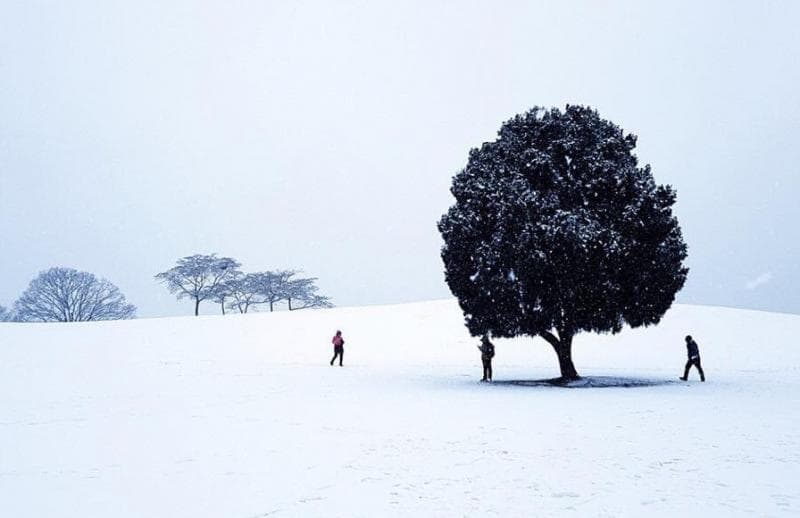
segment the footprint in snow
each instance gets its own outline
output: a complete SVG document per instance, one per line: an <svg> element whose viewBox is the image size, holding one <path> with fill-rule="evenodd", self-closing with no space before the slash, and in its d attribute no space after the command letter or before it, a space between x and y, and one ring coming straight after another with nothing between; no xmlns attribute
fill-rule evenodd
<svg viewBox="0 0 800 518"><path fill-rule="evenodd" d="M551 497L558 498L577 498L581 495L573 492L558 492L556 493L552 493Z"/></svg>

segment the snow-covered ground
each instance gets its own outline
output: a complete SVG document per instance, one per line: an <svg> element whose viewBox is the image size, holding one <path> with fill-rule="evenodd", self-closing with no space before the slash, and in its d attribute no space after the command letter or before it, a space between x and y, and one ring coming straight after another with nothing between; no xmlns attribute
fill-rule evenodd
<svg viewBox="0 0 800 518"><path fill-rule="evenodd" d="M480 362L475 340L466 334L457 304L449 300L404 305L210 317L193 317L66 325L0 324L0 515L10 517L167 517L362 516L781 516L800 515L800 327L800 316L706 307L675 306L659 326L612 336L578 335L574 347L575 364L582 376L621 378L622 384L652 383L634 387L564 388L508 382L557 377L556 357L544 340L496 340L495 384L479 384ZM708 381L701 385L694 370L688 383L678 381L686 358L683 336L689 332L698 340ZM346 340L344 368L328 366L334 330L342 329Z"/></svg>

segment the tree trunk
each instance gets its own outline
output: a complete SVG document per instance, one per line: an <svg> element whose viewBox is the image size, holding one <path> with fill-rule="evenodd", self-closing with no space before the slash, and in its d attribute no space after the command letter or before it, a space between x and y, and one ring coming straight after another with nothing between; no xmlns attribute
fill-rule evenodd
<svg viewBox="0 0 800 518"><path fill-rule="evenodd" d="M225 311L224 300L221 304L222 315L225 315Z"/></svg>
<svg viewBox="0 0 800 518"><path fill-rule="evenodd" d="M196 298L195 311L195 316L198 316L199 314L199 306L200 302L199 297L197 300Z"/></svg>
<svg viewBox="0 0 800 518"><path fill-rule="evenodd" d="M573 335L566 333L559 333L559 338L557 338L551 333L547 332L541 334L551 345L556 353L558 359L561 376L561 381L572 381L580 378L574 366L571 355L571 350Z"/></svg>
<svg viewBox="0 0 800 518"><path fill-rule="evenodd" d="M290 296L288 299L288 310L291 311L292 311L292 304L291 306L292 300Z"/></svg>
<svg viewBox="0 0 800 518"><path fill-rule="evenodd" d="M270 312L273 312L273 303L274 302L270 301Z"/></svg>
<svg viewBox="0 0 800 518"><path fill-rule="evenodd" d="M572 337L568 337L568 341L563 338L560 341L560 346L556 348L556 353L558 357L559 365L561 374L561 378L567 381L572 380L579 379L579 376L574 366L571 355Z"/></svg>

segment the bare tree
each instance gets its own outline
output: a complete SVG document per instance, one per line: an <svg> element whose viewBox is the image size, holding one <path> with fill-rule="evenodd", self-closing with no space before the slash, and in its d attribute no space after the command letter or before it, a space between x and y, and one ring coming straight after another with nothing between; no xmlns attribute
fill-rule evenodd
<svg viewBox="0 0 800 518"><path fill-rule="evenodd" d="M54 267L41 273L32 280L28 288L14 304L15 319L24 322L42 321L47 322L65 322L128 319L135 317L135 306L128 304L124 296L115 285L104 279L99 279L89 272L83 272L68 268Z"/></svg>
<svg viewBox="0 0 800 518"><path fill-rule="evenodd" d="M222 315L225 315L226 299L228 298L228 294L227 289L224 288L224 283L219 285L217 291L216 289L212 297L213 302L220 304L221 310Z"/></svg>
<svg viewBox="0 0 800 518"><path fill-rule="evenodd" d="M235 309L228 301L234 298L233 303L241 299L241 294L242 282L246 276L241 271L234 269L229 272L228 277L219 283L214 291L212 298L214 302L220 304L222 315L226 315L225 308Z"/></svg>
<svg viewBox="0 0 800 518"><path fill-rule="evenodd" d="M335 306L331 302L329 297L315 294L312 293L301 299L300 300L300 304L290 309L291 310L296 310L310 308L331 308Z"/></svg>
<svg viewBox="0 0 800 518"><path fill-rule="evenodd" d="M164 272L158 274L154 277L161 282L165 283L170 292L177 295L178 299L189 298L195 301L195 315L199 315L199 306L202 301L219 295L220 286L227 281L235 276L240 264L234 259L227 257L218 257L214 254L207 255L196 254L178 260L176 266Z"/></svg>
<svg viewBox="0 0 800 518"><path fill-rule="evenodd" d="M317 278L300 278L296 279L291 279L287 282L286 291L286 297L289 311L308 308L326 308L333 307L329 297L323 296L317 294L318 288L315 284Z"/></svg>
<svg viewBox="0 0 800 518"><path fill-rule="evenodd" d="M259 295L256 274L248 273L237 277L226 282L224 286L229 300L227 307L232 310L237 310L241 313L247 313L250 308L266 301Z"/></svg>
<svg viewBox="0 0 800 518"><path fill-rule="evenodd" d="M199 303L203 300L210 299L221 306L223 316L227 309L246 314L250 309L268 303L270 312L274 311L277 305L285 301L289 310L312 308L332 307L329 298L317 294L316 278L295 278L298 272L291 270L265 271L245 274L238 269L241 264L230 258L218 258L213 254L186 257L178 261L178 265L167 272L158 274L156 278L166 283L171 292L178 294L178 298L192 298L195 302L195 315L199 313Z"/></svg>
<svg viewBox="0 0 800 518"><path fill-rule="evenodd" d="M274 311L274 305L287 299L288 282L296 272L289 270L281 270L279 271L271 271L252 273L252 288L256 294L260 297L259 304L269 304L270 312Z"/></svg>
<svg viewBox="0 0 800 518"><path fill-rule="evenodd" d="M315 290L314 284L315 278L299 278L295 279L289 279L286 286L286 298L289 310L301 309L297 307L300 302L307 294L311 290ZM293 307L293 302L295 303Z"/></svg>

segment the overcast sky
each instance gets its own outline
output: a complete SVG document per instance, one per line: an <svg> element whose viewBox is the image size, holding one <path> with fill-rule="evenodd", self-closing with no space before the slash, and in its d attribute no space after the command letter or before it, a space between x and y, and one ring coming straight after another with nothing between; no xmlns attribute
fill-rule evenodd
<svg viewBox="0 0 800 518"><path fill-rule="evenodd" d="M38 272L56 264L91 271L117 284L143 316L190 314L193 305L177 301L152 278L184 255L215 252L237 258L248 271L294 267L319 278L320 289L340 306L445 298L437 220L453 201L448 191L453 174L465 165L469 149L493 138L503 121L536 105L588 104L639 138L638 157L652 166L655 179L678 189L676 211L689 247L690 276L678 301L800 313L800 201L800 2L463 2L374 2L30 1L2 0L0 14L0 304L10 306Z"/></svg>

